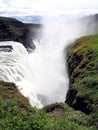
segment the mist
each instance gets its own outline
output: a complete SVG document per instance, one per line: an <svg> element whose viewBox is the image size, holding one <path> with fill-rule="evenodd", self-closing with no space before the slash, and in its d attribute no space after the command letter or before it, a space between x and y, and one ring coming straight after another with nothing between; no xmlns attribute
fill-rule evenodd
<svg viewBox="0 0 98 130"><path fill-rule="evenodd" d="M73 16L68 18L69 17L63 17L55 16L57 17L51 16L47 16L49 17L43 17L43 22L42 20L43 26L43 34L42 38L39 43L37 39L36 38L33 42L35 43L36 48L34 52L29 55L30 65L31 63L33 75L32 79L32 83L35 87L37 90L38 95L40 102L41 100L42 105L45 105L56 102L64 102L66 99L66 94L69 86L69 82L67 66L66 59L66 49L67 45L68 45L76 40L76 38L78 38L85 35L91 34L95 31L93 29L89 32L87 28L89 23L88 20L88 19L85 21L81 21L80 17Z"/></svg>

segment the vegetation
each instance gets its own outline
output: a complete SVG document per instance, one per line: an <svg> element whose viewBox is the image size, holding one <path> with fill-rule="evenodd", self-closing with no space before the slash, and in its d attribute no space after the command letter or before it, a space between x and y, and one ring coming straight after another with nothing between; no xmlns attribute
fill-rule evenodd
<svg viewBox="0 0 98 130"><path fill-rule="evenodd" d="M95 130L91 128L88 129L86 126L80 125L73 120L73 121L68 120L65 116L69 113L65 114L57 120L56 121L52 115L52 114L45 113L45 111L31 107L29 105L25 107L20 107L19 104L18 100L7 99L6 101L0 99L0 129L3 130L12 130L10 129L17 130L22 130L20 129L27 130L77 130Z"/></svg>
<svg viewBox="0 0 98 130"><path fill-rule="evenodd" d="M22 130L20 129L27 130L96 130L95 126L91 126L87 123L90 119L90 117L83 113L79 111L75 111L67 105L64 103L59 103L53 104L42 109L38 109L30 106L26 98L19 93L14 83L8 83L1 81L0 84L0 130ZM63 110L59 117L58 118L54 118L57 116L54 114L56 111L56 109L52 111L48 112L47 110L53 107L54 105L55 109L58 105ZM60 112L58 111L56 112L59 112L55 114L57 114Z"/></svg>
<svg viewBox="0 0 98 130"><path fill-rule="evenodd" d="M21 107L26 106L29 104L27 98L26 98L20 94L18 90L17 89L16 85L14 83L10 83L2 81L0 81L0 98L6 101L6 99L10 99L17 100L18 98L19 106L23 106Z"/></svg>
<svg viewBox="0 0 98 130"><path fill-rule="evenodd" d="M98 120L98 35L96 34L97 35L92 35L83 37L79 39L77 39L72 49L69 51L68 56L68 62L69 72L70 82L70 86L69 90L67 94L67 98L66 103L70 106L77 110L80 110L87 114L91 114L88 116L91 116L92 120L90 123L93 124Z"/></svg>

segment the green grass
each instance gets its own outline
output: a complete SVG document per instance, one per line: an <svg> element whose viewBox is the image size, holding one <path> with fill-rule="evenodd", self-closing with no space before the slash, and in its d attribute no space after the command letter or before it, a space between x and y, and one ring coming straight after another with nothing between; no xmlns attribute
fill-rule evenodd
<svg viewBox="0 0 98 130"><path fill-rule="evenodd" d="M18 102L18 98L17 100L9 99L5 99L7 100L0 99L0 130L22 130L20 129L27 130L94 130L94 125L92 128L87 126L82 125L84 124L79 124L79 117L80 119L80 120L87 119L87 117L86 115L81 113L82 112L75 112L70 108L67 106L63 104L62 104L65 110L66 109L66 111L64 111L62 115L59 119L55 120L52 114L51 113L47 113L43 110L41 109L37 109L28 105L24 107L20 107ZM75 120L76 118L77 120L77 121Z"/></svg>

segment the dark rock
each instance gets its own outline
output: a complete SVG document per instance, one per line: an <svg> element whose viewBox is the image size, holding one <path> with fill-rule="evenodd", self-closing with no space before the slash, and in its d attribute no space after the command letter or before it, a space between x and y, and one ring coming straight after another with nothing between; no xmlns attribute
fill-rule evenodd
<svg viewBox="0 0 98 130"><path fill-rule="evenodd" d="M44 110L47 112L52 112L58 110L64 110L64 108L60 105L57 103L49 105L48 105L44 107Z"/></svg>
<svg viewBox="0 0 98 130"><path fill-rule="evenodd" d="M56 103L54 104L53 104L46 106L43 108L47 113L51 113L54 117L56 120L60 117L61 117L62 114L64 110L64 107L59 104L60 103Z"/></svg>
<svg viewBox="0 0 98 130"><path fill-rule="evenodd" d="M72 88L73 89L69 89L68 93L67 91L67 96L66 103L70 105L69 106L73 107L72 106L72 103L76 97L76 95L78 91L76 89ZM70 97L70 98L69 99L69 97Z"/></svg>
<svg viewBox="0 0 98 130"><path fill-rule="evenodd" d="M90 102L88 99L87 101L85 97L76 96L78 97L75 97L75 100L73 104L72 103L72 107L76 110L79 110L86 113L86 114L90 114L92 111L91 107L89 106Z"/></svg>
<svg viewBox="0 0 98 130"><path fill-rule="evenodd" d="M6 52L12 52L13 48L11 45L5 45L7 46L2 45L1 47L0 45L0 52L3 52L1 51Z"/></svg>

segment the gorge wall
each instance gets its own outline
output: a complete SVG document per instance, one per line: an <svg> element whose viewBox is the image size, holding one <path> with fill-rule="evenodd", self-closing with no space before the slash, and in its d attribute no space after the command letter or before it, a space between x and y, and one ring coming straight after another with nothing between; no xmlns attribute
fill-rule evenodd
<svg viewBox="0 0 98 130"><path fill-rule="evenodd" d="M98 112L98 36L97 34L95 35L91 35L83 37L80 38L75 41L74 45L70 50L68 53L68 60L67 58L69 74L70 82L70 87L67 94L66 103L70 106L77 110L83 111L84 113L89 114L94 111Z"/></svg>

